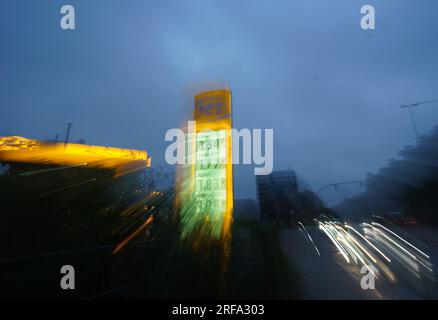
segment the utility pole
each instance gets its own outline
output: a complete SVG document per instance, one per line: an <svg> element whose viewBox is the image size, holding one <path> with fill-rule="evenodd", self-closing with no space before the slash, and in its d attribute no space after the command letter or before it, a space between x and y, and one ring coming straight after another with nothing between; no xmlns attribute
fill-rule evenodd
<svg viewBox="0 0 438 320"><path fill-rule="evenodd" d="M418 139L418 131L413 117L412 110L411 111L412 106L406 106L408 109L411 120L415 134L417 141Z"/></svg>
<svg viewBox="0 0 438 320"><path fill-rule="evenodd" d="M68 123L68 127L67 128L65 140L64 145L64 149L67 145L69 140L70 134L72 123Z"/></svg>

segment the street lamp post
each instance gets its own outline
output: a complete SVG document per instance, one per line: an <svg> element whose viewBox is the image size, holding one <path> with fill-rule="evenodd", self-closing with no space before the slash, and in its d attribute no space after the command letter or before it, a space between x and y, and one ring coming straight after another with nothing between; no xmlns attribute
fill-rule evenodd
<svg viewBox="0 0 438 320"><path fill-rule="evenodd" d="M327 188L332 186L336 189L334 190L338 190L338 186L341 185L350 184L354 184L358 183L360 187L362 187L364 183L363 180L355 180L351 181L342 182L327 184L321 187L317 192L317 196L320 201L320 212L322 208L322 201L319 195L320 195L321 191Z"/></svg>
<svg viewBox="0 0 438 320"><path fill-rule="evenodd" d="M402 108L406 108L408 109L411 120L414 130L416 138L417 140L418 138L418 132L413 116L411 108L416 106L431 103L438 102L438 98L434 100L424 101L411 104L407 105L403 105L399 107Z"/></svg>
<svg viewBox="0 0 438 320"><path fill-rule="evenodd" d="M335 183L327 184L323 186L318 190L317 194L318 198L320 193L323 189L333 186L337 191L338 186L341 185L356 183L358 183L361 188L363 184L363 181L361 180L354 180L352 181L341 182Z"/></svg>

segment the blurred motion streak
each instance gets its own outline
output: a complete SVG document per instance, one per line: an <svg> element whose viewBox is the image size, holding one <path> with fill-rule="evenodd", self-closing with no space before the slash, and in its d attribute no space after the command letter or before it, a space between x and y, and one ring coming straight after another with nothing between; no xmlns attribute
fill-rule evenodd
<svg viewBox="0 0 438 320"><path fill-rule="evenodd" d="M114 255L121 251L130 241L134 238L145 228L153 222L153 215L151 215L147 217L142 225L141 225L133 232L127 237L124 239L118 244L116 246L112 253Z"/></svg>
<svg viewBox="0 0 438 320"><path fill-rule="evenodd" d="M88 183L97 181L97 179L95 178L94 178L78 183L68 186L60 188L47 192L44 193L39 195L39 198L41 198L54 193L66 190L80 186Z"/></svg>
<svg viewBox="0 0 438 320"><path fill-rule="evenodd" d="M305 239L310 242L313 246L313 247L318 255L319 256L321 255L320 252L312 238L305 227L301 222L298 222L299 226L299 228L303 233L305 235Z"/></svg>
<svg viewBox="0 0 438 320"><path fill-rule="evenodd" d="M352 263L367 267L378 279L383 273L390 282L394 282L403 275L407 271L418 279L434 282L433 268L429 256L417 247L391 229L391 223L378 216L380 224L376 222L366 223L361 223L362 233L352 226L346 223L342 224L336 221L319 221L319 229L324 232L340 253L348 264Z"/></svg>
<svg viewBox="0 0 438 320"><path fill-rule="evenodd" d="M408 241L380 223L372 222L371 224L365 223L362 224L366 237L376 243L384 251L392 255L401 266L419 279L425 278L427 280L434 281L433 269L430 261L430 257Z"/></svg>

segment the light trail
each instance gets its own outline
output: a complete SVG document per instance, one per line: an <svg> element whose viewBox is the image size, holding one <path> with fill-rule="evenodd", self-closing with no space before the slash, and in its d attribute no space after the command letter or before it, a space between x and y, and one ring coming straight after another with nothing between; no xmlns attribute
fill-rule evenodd
<svg viewBox="0 0 438 320"><path fill-rule="evenodd" d="M302 227L303 228L305 233L311 242L314 248L320 257L320 253L318 249L310 235L307 231L303 224L300 222L298 222Z"/></svg>
<svg viewBox="0 0 438 320"><path fill-rule="evenodd" d="M328 231L324 225L320 222L319 227L320 225L320 229L324 231L329 238L335 245L339 251L343 256L347 262L348 263L350 263L350 259L349 259L348 255L337 241Z"/></svg>
<svg viewBox="0 0 438 320"><path fill-rule="evenodd" d="M403 242L407 244L421 254L428 259L430 259L430 257L426 254L410 243L395 233L389 229L378 223L376 223L372 222L372 225L377 226L378 226L384 229L395 236L399 239L403 241Z"/></svg>
<svg viewBox="0 0 438 320"><path fill-rule="evenodd" d="M375 246L367 239L361 234L353 227L349 225L346 224L346 227L353 231L358 235L369 245L380 254L383 258L389 262L391 262L391 259L389 258Z"/></svg>
<svg viewBox="0 0 438 320"><path fill-rule="evenodd" d="M78 165L67 166L61 167L57 167L53 168L45 169L30 171L20 174L20 176L29 176L37 174L51 172L64 170L68 169L75 168L87 165L87 163L86 162Z"/></svg>
<svg viewBox="0 0 438 320"><path fill-rule="evenodd" d="M403 252L410 258L416 262L417 262L427 269L429 272L433 272L432 268L431 268L422 261L415 256L415 255L410 252L405 248L395 241L390 237L386 234L377 228L373 226L373 230L380 234L386 239L388 240ZM418 266L418 265L415 267L416 271L419 271ZM390 233L394 234L393 232ZM385 227L384 230L386 229L387 230Z"/></svg>
<svg viewBox="0 0 438 320"><path fill-rule="evenodd" d="M141 226L140 226L132 233L126 238L119 243L115 248L112 253L114 255L121 251L131 240L139 234L142 230L153 222L153 217L154 216L150 215Z"/></svg>
<svg viewBox="0 0 438 320"><path fill-rule="evenodd" d="M97 180L96 178L92 178L92 179L87 180L79 183L64 187L47 192L39 195L38 197L42 198L43 197L48 196L46 195L52 194L57 192L66 190L80 186L86 184L93 182Z"/></svg>
<svg viewBox="0 0 438 320"><path fill-rule="evenodd" d="M410 273L415 281L426 279L434 282L433 269L428 255L403 238L381 224L375 222L359 224L362 228L358 230L352 226L345 223L342 225L333 221L319 221L319 229L324 232L349 264L352 261L359 265L363 265L369 268L372 274L377 277L381 274L391 282L395 282L399 279L403 279L404 273L397 267L400 266ZM396 277L396 271L401 273ZM390 267L395 268L394 273ZM393 264L394 260L398 264Z"/></svg>

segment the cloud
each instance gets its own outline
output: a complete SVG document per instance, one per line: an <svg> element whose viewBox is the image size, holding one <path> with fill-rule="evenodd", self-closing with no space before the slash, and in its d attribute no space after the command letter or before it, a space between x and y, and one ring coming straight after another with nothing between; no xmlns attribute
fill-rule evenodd
<svg viewBox="0 0 438 320"><path fill-rule="evenodd" d="M376 31L360 30L360 11L363 1L208 1L186 1L70 1L76 9L78 31L61 31L59 25L61 2L54 1L43 5L37 2L8 1L0 14L0 35L7 45L0 53L2 71L0 76L2 115L0 119L0 134L16 134L37 138L49 138L64 130L64 123L74 122L72 135L94 143L147 149L152 155L154 164L164 164L164 134L168 129L179 126L184 119L184 89L193 82L217 80L227 81L233 91L234 123L237 128L274 128L275 169L284 169L290 165L316 189L323 184L354 178L363 178L368 171L375 171L406 144L413 142L413 133L408 115L398 105L436 97L438 78L437 3L433 1L371 1L376 10ZM253 169L236 167L236 194L240 197L255 196L254 177L248 174ZM420 130L427 132L438 117L438 107L431 105L414 111Z"/></svg>

